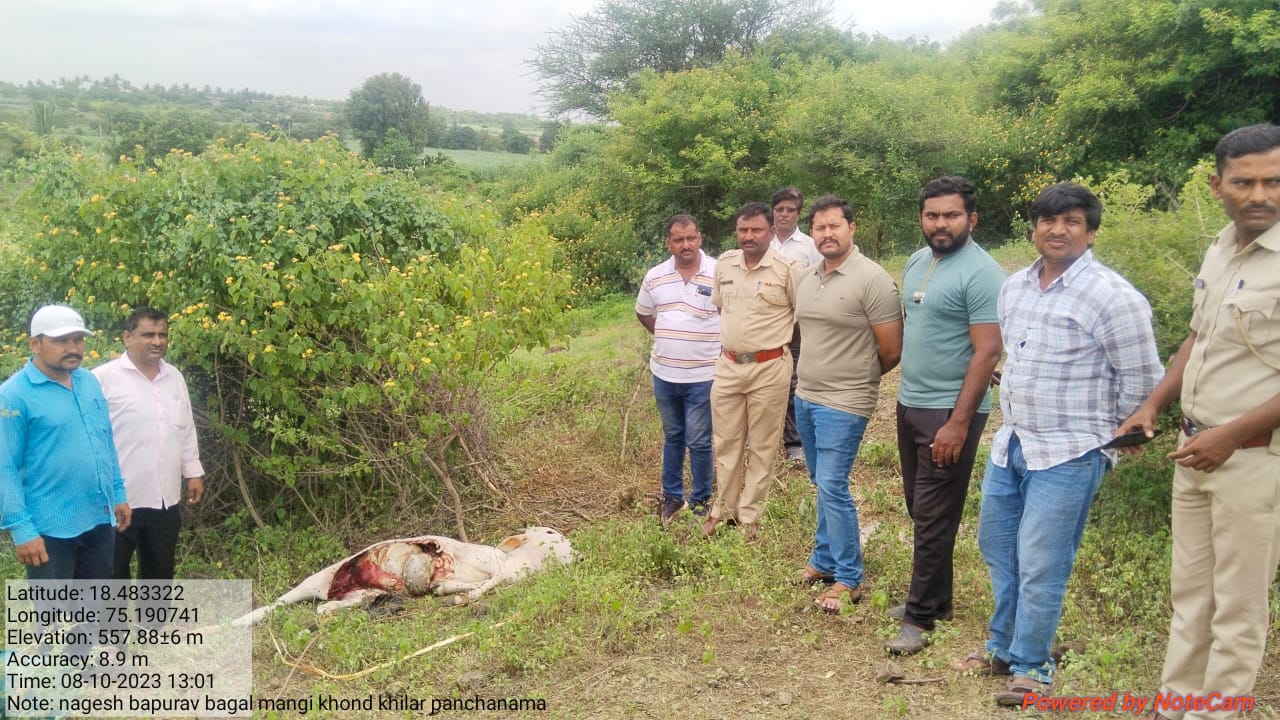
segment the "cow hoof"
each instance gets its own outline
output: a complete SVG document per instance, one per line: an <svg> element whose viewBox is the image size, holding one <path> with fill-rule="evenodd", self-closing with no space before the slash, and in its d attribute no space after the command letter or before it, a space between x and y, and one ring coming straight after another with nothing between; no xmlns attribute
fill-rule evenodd
<svg viewBox="0 0 1280 720"><path fill-rule="evenodd" d="M374 617L386 617L398 614L403 611L404 601L404 597L389 594L376 597L369 605L367 609L368 613Z"/></svg>

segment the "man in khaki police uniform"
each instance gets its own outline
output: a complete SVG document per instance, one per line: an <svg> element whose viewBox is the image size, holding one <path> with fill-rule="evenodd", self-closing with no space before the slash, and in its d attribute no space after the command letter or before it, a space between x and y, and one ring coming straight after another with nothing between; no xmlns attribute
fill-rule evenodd
<svg viewBox="0 0 1280 720"><path fill-rule="evenodd" d="M1171 629L1162 676L1162 696L1208 697L1210 708L1182 714L1157 703L1148 717L1198 719L1236 717L1235 709L1212 698L1232 699L1251 695L1264 653L1268 625L1268 592L1280 562L1280 417L1280 223L1280 126L1263 124L1241 128L1221 138L1216 148L1216 170L1210 186L1232 221L1209 248L1195 282L1191 333L1174 357L1165 378L1118 432L1142 429L1150 435L1159 410L1180 396L1183 414L1180 447L1168 456L1176 461L1172 495Z"/></svg>
<svg viewBox="0 0 1280 720"><path fill-rule="evenodd" d="M724 518L735 517L747 541L757 538L759 519L770 488L773 455L780 437L793 363L787 346L792 336L798 272L778 251L770 247L773 220L770 206L755 201L742 206L734 217L739 249L725 252L716 263L712 301L720 308L722 352L715 369L711 395L713 436L717 477L717 495L701 531L708 538Z"/></svg>

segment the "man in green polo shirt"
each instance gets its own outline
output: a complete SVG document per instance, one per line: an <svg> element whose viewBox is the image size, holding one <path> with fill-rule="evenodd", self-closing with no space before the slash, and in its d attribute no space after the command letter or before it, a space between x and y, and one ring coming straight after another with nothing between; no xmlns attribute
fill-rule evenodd
<svg viewBox="0 0 1280 720"><path fill-rule="evenodd" d="M920 223L927 245L911 256L904 270L903 289L905 316L904 348L897 408L898 444L906 505L914 526L914 548L911 584L905 604L890 609L890 616L903 621L898 636L885 646L893 654L912 654L924 649L936 620L952 617L953 551L978 446L990 410L989 382L1002 349L996 302L1006 274L992 258L973 241L971 230L977 224L976 188L962 177L946 176L927 182L920 195Z"/></svg>

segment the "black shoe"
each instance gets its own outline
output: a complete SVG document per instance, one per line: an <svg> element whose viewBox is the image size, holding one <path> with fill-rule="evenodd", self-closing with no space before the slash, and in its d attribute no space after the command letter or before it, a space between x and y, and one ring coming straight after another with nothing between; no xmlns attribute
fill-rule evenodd
<svg viewBox="0 0 1280 720"><path fill-rule="evenodd" d="M885 649L890 653L896 655L910 655L920 652L928 646L929 642L924 630L908 623L904 623L895 639L885 644Z"/></svg>
<svg viewBox="0 0 1280 720"><path fill-rule="evenodd" d="M678 513L688 507L683 499L668 497L664 497L660 507L660 515L661 521L664 526L670 523L671 519Z"/></svg>
<svg viewBox="0 0 1280 720"><path fill-rule="evenodd" d="M891 607L888 611L888 616L892 619L901 621L905 619L905 603ZM950 610L936 617L937 620L948 621L953 620L953 611Z"/></svg>
<svg viewBox="0 0 1280 720"><path fill-rule="evenodd" d="M695 517L705 518L709 511L710 507L710 500L704 500L702 501L694 501L689 506L692 513Z"/></svg>

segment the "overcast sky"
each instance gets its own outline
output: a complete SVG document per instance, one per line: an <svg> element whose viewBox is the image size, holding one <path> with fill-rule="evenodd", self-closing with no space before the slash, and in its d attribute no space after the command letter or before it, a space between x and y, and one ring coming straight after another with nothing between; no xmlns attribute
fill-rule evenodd
<svg viewBox="0 0 1280 720"><path fill-rule="evenodd" d="M593 0L0 0L0 81L21 82L87 75L95 79L116 74L136 84L156 83L233 88L341 100L370 75L397 71L421 84L427 102L457 110L532 112L541 106L524 60L531 58L549 30L566 25L572 15L587 14L597 5ZM997 0L835 0L834 21L855 31L900 38L914 35L944 42L973 26L988 22Z"/></svg>

